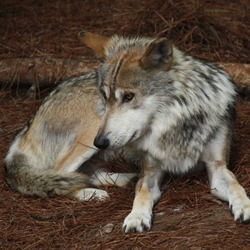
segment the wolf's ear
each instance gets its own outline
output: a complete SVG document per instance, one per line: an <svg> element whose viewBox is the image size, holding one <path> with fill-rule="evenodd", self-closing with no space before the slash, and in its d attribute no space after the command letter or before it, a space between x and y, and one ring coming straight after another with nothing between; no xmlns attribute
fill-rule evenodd
<svg viewBox="0 0 250 250"><path fill-rule="evenodd" d="M78 36L81 42L93 51L95 52L98 57L103 58L105 57L104 53L104 49L109 39L109 38L100 35L85 31L80 31L78 34Z"/></svg>
<svg viewBox="0 0 250 250"><path fill-rule="evenodd" d="M145 69L149 69L162 68L166 70L168 70L170 67L172 63L172 54L173 50L172 48L172 44L169 40L165 39L159 39L150 44L141 60L142 67Z"/></svg>

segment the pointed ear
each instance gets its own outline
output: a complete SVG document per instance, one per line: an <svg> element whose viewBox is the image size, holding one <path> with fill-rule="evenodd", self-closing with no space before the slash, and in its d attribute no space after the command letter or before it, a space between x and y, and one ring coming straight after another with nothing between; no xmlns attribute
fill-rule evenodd
<svg viewBox="0 0 250 250"><path fill-rule="evenodd" d="M146 52L141 60L142 67L145 69L149 69L162 68L166 70L168 70L170 67L172 63L172 46L171 42L166 39L158 39L149 45L148 50L147 48Z"/></svg>
<svg viewBox="0 0 250 250"><path fill-rule="evenodd" d="M109 38L100 35L85 31L80 31L78 34L78 36L81 42L93 51L95 52L98 57L103 58L105 57L104 53L104 49L106 45L109 40Z"/></svg>

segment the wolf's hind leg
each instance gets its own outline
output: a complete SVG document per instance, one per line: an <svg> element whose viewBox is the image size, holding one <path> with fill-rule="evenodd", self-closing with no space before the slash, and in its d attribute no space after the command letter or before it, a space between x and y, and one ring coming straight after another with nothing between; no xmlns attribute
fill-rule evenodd
<svg viewBox="0 0 250 250"><path fill-rule="evenodd" d="M76 144L65 156L57 161L55 168L59 173L68 174L74 172L80 168L81 164L88 162L90 163L90 168L93 168L93 174L91 175L87 174L89 181L89 187L78 190L72 195L79 200L84 201L88 201L93 199L104 200L110 197L107 192L98 188L99 186L109 186L113 185L121 187L125 186L133 180L137 175L136 173L116 173L108 172L103 169L99 169L99 167L95 160L91 161L91 157L99 151L96 149L91 147L87 147L81 144ZM84 169L88 166L83 165L83 171L78 172L74 173L80 175L85 174ZM97 188L93 188L93 187L97 187Z"/></svg>
<svg viewBox="0 0 250 250"><path fill-rule="evenodd" d="M204 152L202 160L206 163L207 170L211 189L211 193L222 200L229 202L230 208L234 216L235 221L239 220L243 222L250 222L250 200L247 195L243 187L239 183L236 179L235 175L227 168L227 161L230 145L230 135L226 128L221 128L217 133L216 137L208 144Z"/></svg>
<svg viewBox="0 0 250 250"><path fill-rule="evenodd" d="M104 190L98 189L96 189L101 186L113 186L124 187L128 185L130 183L134 181L134 179L139 175L136 173L119 173L109 172L104 169L96 169L92 175L90 177L90 184L97 188L86 188L79 191L75 193L75 197L80 200L86 201L94 199L102 200L106 200L109 196L107 192Z"/></svg>
<svg viewBox="0 0 250 250"><path fill-rule="evenodd" d="M86 146L79 143L76 143L71 149L67 151L60 157L57 160L54 167L55 171L59 172L60 173L69 173L74 172L85 162L89 160L92 156L98 152L98 150L93 147ZM89 145L91 145L90 142Z"/></svg>
<svg viewBox="0 0 250 250"><path fill-rule="evenodd" d="M89 201L95 199L102 201L103 201L109 198L109 197L108 193L104 190L93 188L83 188L85 189L78 190L78 191L74 193L74 197L81 201Z"/></svg>
<svg viewBox="0 0 250 250"><path fill-rule="evenodd" d="M137 177L137 173L118 173L108 172L102 169L99 169L95 171L95 172L90 178L90 184L96 187L103 186L116 186L123 187L127 186L130 182L133 182L133 179ZM102 200L106 200L109 196L107 192L103 190L96 188L84 188L74 193L74 197L75 197L79 200L84 201L88 201L94 199Z"/></svg>
<svg viewBox="0 0 250 250"><path fill-rule="evenodd" d="M109 172L103 169L99 169L92 175L91 182L94 186L113 186L124 187L134 180L138 175L137 173L119 173Z"/></svg>
<svg viewBox="0 0 250 250"><path fill-rule="evenodd" d="M86 185L81 187L79 186L74 192L70 193L70 196L76 198L81 201L87 201L95 199L102 200L109 198L109 197L108 193L104 190L93 188L94 183L92 183L91 178L91 177L83 173L77 172L75 172L81 165L82 164L90 159L97 151L97 149L90 147L85 146L79 143L77 143L71 150L57 161L55 165L55 170L59 173L57 174L61 174L65 176L73 174L80 177L81 176L86 176L86 179L88 179L88 186Z"/></svg>

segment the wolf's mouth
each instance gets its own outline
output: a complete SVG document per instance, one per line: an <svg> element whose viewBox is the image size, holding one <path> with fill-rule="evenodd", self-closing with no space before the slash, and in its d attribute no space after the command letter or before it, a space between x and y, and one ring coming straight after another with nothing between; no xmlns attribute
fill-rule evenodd
<svg viewBox="0 0 250 250"><path fill-rule="evenodd" d="M130 142L136 137L137 131L135 131L129 140L128 143Z"/></svg>

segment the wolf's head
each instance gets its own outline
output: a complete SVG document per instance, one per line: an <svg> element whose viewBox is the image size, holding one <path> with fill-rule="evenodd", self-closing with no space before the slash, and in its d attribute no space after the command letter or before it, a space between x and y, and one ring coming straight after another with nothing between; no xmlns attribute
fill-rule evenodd
<svg viewBox="0 0 250 250"><path fill-rule="evenodd" d="M103 61L98 70L98 79L99 89L106 104L106 110L102 124L96 137L94 142L95 146L102 149L111 148L119 148L137 139L150 128L150 125L159 104L159 96L162 89L158 89L157 85L151 83L162 77L162 73L166 71L170 68L172 61L172 45L167 39L161 38L157 39L147 38L125 38L117 36L113 36L109 38L87 32L79 32L80 39L85 45L93 50Z"/></svg>

